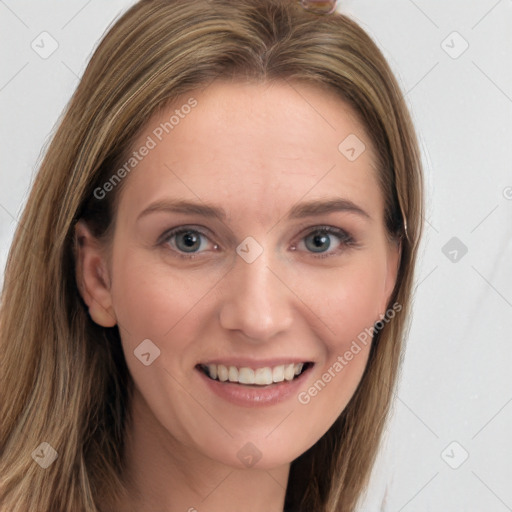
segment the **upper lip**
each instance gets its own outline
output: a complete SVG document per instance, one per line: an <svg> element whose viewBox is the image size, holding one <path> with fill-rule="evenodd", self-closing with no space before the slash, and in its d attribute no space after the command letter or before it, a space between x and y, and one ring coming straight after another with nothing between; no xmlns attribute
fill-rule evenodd
<svg viewBox="0 0 512 512"><path fill-rule="evenodd" d="M289 364L296 364L300 363L313 362L312 359L296 357L283 357L271 359L259 359L259 360L247 358L233 358L235 357L217 358L201 362L198 364L206 366L215 364L216 365L232 366L240 368L244 367L253 368L258 368L271 367Z"/></svg>

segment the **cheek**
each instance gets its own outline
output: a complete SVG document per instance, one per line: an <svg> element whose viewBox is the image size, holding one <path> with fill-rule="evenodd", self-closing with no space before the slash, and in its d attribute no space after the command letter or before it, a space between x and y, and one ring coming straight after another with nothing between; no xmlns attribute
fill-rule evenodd
<svg viewBox="0 0 512 512"><path fill-rule="evenodd" d="M318 432L311 432L312 437L321 435L344 409L358 386L366 366L371 345L374 323L379 319L383 273L383 269L371 261L361 262L323 276L317 274L314 287L312 282L302 282L302 296L307 298L307 305L320 319L317 335L322 341L325 356L315 370L315 374L300 391L298 402L313 416L325 420L316 424Z"/></svg>
<svg viewBox="0 0 512 512"><path fill-rule="evenodd" d="M124 332L124 337L135 342L146 338L163 339L172 332L191 322L186 321L191 311L203 300L219 278L215 271L207 275L203 274L201 279L196 279L188 273L183 272L154 260L135 255L131 258L119 258L114 267L112 293L114 308L120 329Z"/></svg>
<svg viewBox="0 0 512 512"><path fill-rule="evenodd" d="M194 357L194 340L205 338L201 331L205 313L202 308L208 301L208 293L219 279L216 272L192 280L189 273L174 269L144 255L132 254L130 258L125 254L124 258L119 258L113 266L112 295L126 361L136 387L153 414L181 443L186 444L192 439L201 440L205 424L211 432L217 425L197 400L191 400L189 395L183 391L190 376L191 362ZM150 364L146 366L139 355L150 352ZM143 345L143 341L149 339L152 343Z"/></svg>
<svg viewBox="0 0 512 512"><path fill-rule="evenodd" d="M331 357L346 349L345 347L365 329L371 327L379 317L382 294L384 274L383 266L375 263L378 259L365 258L338 269L310 272L306 277L297 275L295 292L322 322L317 322L321 330L319 336L323 341Z"/></svg>

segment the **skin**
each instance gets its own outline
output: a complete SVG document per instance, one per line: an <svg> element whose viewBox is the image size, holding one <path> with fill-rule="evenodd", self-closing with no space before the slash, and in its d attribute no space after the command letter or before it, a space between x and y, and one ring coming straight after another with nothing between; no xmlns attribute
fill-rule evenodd
<svg viewBox="0 0 512 512"><path fill-rule="evenodd" d="M279 404L256 408L237 406L211 393L194 367L200 362L230 356L256 358L299 357L316 363L299 391L306 391L346 352L357 335L380 319L395 284L400 247L387 237L384 222L384 200L378 184L371 142L351 109L330 90L303 83L250 83L216 81L203 91L193 93L199 104L149 153L125 179L116 217L116 226L110 253L99 245L82 221L76 226L80 245L77 280L93 321L104 326L119 325L126 360L136 386L133 408L134 421L127 439L127 474L132 482L130 503L120 504L119 510L200 511L282 511L290 463L324 435L351 398L365 369L369 343L305 406L295 396ZM138 217L152 202L169 198L190 200L224 208L227 216L223 221L198 215L161 211ZM288 220L287 213L296 203L335 197L350 200L367 213L368 217L351 211L337 211ZM206 234L194 259L180 258L176 237L163 241L160 236L178 225L202 229ZM333 233L320 253L312 251L305 239L323 224L347 231L355 242L347 245ZM133 146L141 147L151 133L192 95L188 95L151 119ZM355 161L349 161L337 148L349 134L356 134L367 148ZM235 252L238 245L250 235L263 247L263 253L250 265ZM133 352L144 339L149 339L161 350L159 357L145 367ZM258 448L262 458L252 467L246 467L236 455L248 441Z"/></svg>

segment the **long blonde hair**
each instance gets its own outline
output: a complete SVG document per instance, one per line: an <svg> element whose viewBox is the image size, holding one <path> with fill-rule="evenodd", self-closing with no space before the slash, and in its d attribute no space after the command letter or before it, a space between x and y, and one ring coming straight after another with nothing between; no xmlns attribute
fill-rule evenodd
<svg viewBox="0 0 512 512"><path fill-rule="evenodd" d="M415 260L422 229L422 174L416 136L397 82L379 49L357 24L339 13L323 16L306 11L295 0L143 0L132 7L113 25L96 50L69 105L41 165L14 238L6 267L0 318L1 375L0 426L0 508L7 512L113 511L118 500L127 495L123 479L124 441L133 382L124 359L117 327L103 329L92 321L76 286L74 228L77 219L84 218L98 237L108 240L112 232L120 186L99 201L93 191L107 181L129 150L131 143L153 113L182 94L192 91L221 76L256 80L301 80L331 88L358 113L376 150L380 182L386 205L386 226L389 234L401 239L401 259L396 286L389 302L401 304L401 313L374 333L370 356L362 380L347 407L326 434L311 448L292 463L285 503L286 511L352 512L369 478L393 394L409 317ZM34 462L33 453L43 442L57 451L57 461L44 469Z"/></svg>

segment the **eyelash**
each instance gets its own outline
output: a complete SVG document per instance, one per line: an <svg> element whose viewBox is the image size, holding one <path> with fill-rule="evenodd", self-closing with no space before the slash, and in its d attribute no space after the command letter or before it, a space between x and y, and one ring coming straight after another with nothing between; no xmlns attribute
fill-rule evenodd
<svg viewBox="0 0 512 512"><path fill-rule="evenodd" d="M331 226L324 225L315 226L299 240L302 241L309 236L314 234L323 235L325 234L334 235L339 239L340 247L345 247L345 248L357 246L357 243L349 233L342 229ZM192 232L197 233L208 239L209 239L208 235L200 229L193 227L178 227L164 233L160 239L157 245L169 245L169 240L173 237L185 233ZM312 251L308 251L313 258L320 259L336 255L343 250L339 248L332 252L320 253L316 254ZM188 260L196 259L199 253L193 253L187 254L171 247L171 250L175 252L179 257ZM293 244L294 250L296 250L296 244Z"/></svg>

